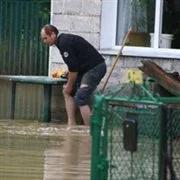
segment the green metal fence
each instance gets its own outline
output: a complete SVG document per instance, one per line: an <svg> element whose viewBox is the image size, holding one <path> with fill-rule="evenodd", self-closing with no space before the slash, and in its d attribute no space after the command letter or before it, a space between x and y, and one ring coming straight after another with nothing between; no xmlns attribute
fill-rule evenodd
<svg viewBox="0 0 180 180"><path fill-rule="evenodd" d="M50 0L0 0L0 64L1 62L0 70L0 74L13 74L36 75L47 75L48 71L48 50L46 46L41 43L40 36L40 30L43 25L49 23L50 17Z"/></svg>
<svg viewBox="0 0 180 180"><path fill-rule="evenodd" d="M133 85L129 84L111 92L103 95L97 94L95 97L93 112L92 122L91 126L92 144L91 175L91 180L164 180L168 179L177 180L180 178L179 168L180 170L180 139L179 141L180 133L180 107L175 103L180 102L180 98L156 98L143 86Z"/></svg>
<svg viewBox="0 0 180 180"><path fill-rule="evenodd" d="M49 23L50 19L50 0L0 0L0 67L0 74L17 75L48 75L48 47L44 45L41 41L40 36L40 31L43 25ZM19 84L18 88L23 88L20 93L17 94L15 117L19 119L41 119L42 115L42 87L38 87L33 85L20 86ZM0 84L0 119L9 119L10 115L10 110L9 103L11 95L11 84L1 81Z"/></svg>

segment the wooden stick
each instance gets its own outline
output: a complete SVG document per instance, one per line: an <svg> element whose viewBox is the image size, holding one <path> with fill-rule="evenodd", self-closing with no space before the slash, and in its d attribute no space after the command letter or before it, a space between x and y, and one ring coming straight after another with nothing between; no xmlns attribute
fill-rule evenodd
<svg viewBox="0 0 180 180"><path fill-rule="evenodd" d="M108 75L106 80L102 89L102 92L104 92L105 88L112 73L118 60L120 56L121 54L122 56L122 51L126 43L131 32L131 30L129 30L126 35L124 39L123 40L120 50L118 53L114 62Z"/></svg>

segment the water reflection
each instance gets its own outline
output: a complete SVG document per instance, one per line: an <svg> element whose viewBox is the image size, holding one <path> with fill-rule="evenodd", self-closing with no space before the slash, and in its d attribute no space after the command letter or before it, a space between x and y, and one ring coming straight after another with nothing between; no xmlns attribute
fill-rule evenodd
<svg viewBox="0 0 180 180"><path fill-rule="evenodd" d="M15 121L14 122L10 121L0 121L0 180L68 180L90 180L90 139L88 129L81 127L72 128L71 130L67 130L67 126L39 123L31 123Z"/></svg>
<svg viewBox="0 0 180 180"><path fill-rule="evenodd" d="M54 179L61 180L82 180L89 179L89 140L85 137L81 137L81 139L78 135L77 137L66 137L66 140L62 143L61 148L50 147L45 150L44 177L45 180L50 180Z"/></svg>

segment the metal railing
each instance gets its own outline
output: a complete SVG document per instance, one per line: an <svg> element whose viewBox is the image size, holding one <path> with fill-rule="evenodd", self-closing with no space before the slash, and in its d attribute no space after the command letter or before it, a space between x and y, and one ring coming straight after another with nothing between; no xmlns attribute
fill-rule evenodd
<svg viewBox="0 0 180 180"><path fill-rule="evenodd" d="M169 97L154 97L151 93L145 86L128 84L118 89L102 95L98 94L95 96L92 120L91 123L92 148L91 171L91 180L149 180L147 179L156 180L164 180L168 179L177 180L180 178L180 174L178 169L180 169L180 143L179 139L180 135L180 98Z"/></svg>
<svg viewBox="0 0 180 180"><path fill-rule="evenodd" d="M1 62L0 70L0 74L19 75L19 74L28 75L48 75L48 47L44 45L41 41L40 36L40 31L43 25L49 23L50 19L50 0L42 0L38 1L32 0L0 0L0 64Z"/></svg>

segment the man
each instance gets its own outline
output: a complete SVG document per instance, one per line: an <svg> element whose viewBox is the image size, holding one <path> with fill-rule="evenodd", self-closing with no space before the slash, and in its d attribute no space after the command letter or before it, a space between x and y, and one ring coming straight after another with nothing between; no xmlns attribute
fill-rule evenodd
<svg viewBox="0 0 180 180"><path fill-rule="evenodd" d="M43 42L51 46L54 45L58 48L61 54L64 61L67 65L68 69L68 79L66 84L63 88L63 92L65 100L65 104L68 118L68 125L76 125L75 115L75 111L77 106L79 107L85 125L89 125L89 122L91 114L91 110L89 104L89 100L93 92L104 76L106 72L106 65L104 59L92 45L83 38L79 36L71 34L65 34L63 33L58 35L58 31L56 27L52 25L45 25L41 30L41 37Z"/></svg>

